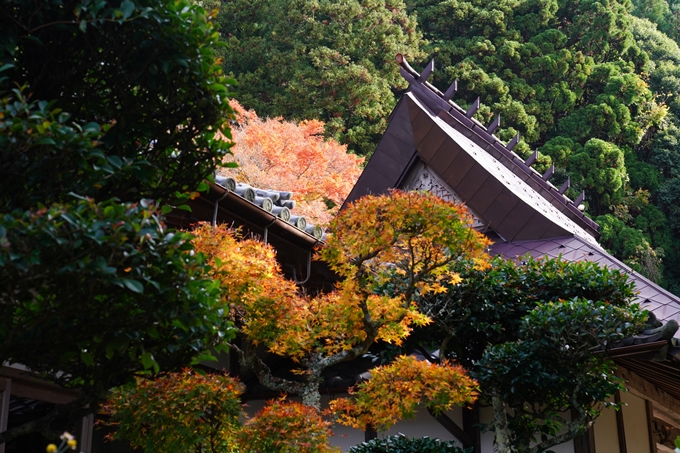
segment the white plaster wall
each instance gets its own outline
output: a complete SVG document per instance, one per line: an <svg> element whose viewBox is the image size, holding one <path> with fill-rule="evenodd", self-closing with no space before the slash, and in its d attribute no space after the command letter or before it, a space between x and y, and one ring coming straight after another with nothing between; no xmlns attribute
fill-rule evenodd
<svg viewBox="0 0 680 453"><path fill-rule="evenodd" d="M619 453L618 435L615 409L611 408L602 410L601 414L595 421L594 426L595 450L599 453ZM635 450L629 450L632 452Z"/></svg>
<svg viewBox="0 0 680 453"><path fill-rule="evenodd" d="M495 450L493 442L494 440L494 433L489 431L481 434L481 447L482 453L493 453ZM574 448L573 441L569 441L549 448L556 453L574 453ZM480 408L480 422L487 425L493 421L493 413L492 408L489 406ZM570 420L569 414L561 414L568 420ZM602 453L598 449L596 453Z"/></svg>
<svg viewBox="0 0 680 453"><path fill-rule="evenodd" d="M649 425L647 417L647 410L645 400L626 392L621 392L621 401L626 405L622 407L623 421L625 433L626 448L628 452L643 453L650 453Z"/></svg>
<svg viewBox="0 0 680 453"><path fill-rule="evenodd" d="M450 433L429 414L426 408L421 408L416 415L416 419L409 419L403 420L394 425L388 432L378 434L380 438L388 436L402 434L408 437L423 437L438 438L445 441L456 440L454 436ZM462 408L457 407L446 413L455 423L462 428L463 424L462 419ZM460 447L461 445L457 442Z"/></svg>

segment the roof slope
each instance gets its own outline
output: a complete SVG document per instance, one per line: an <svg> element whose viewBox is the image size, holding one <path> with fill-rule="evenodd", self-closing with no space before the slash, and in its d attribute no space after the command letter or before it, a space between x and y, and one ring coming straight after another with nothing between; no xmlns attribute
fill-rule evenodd
<svg viewBox="0 0 680 453"><path fill-rule="evenodd" d="M659 320L680 320L680 298L664 290L607 253L596 241L598 225L577 209L581 200L572 201L563 195L566 186L558 189L549 182L552 171L542 176L530 166L532 159L525 161L512 151L518 137L506 145L493 135L497 122L487 128L472 118L478 104L466 111L449 99L455 91L455 84L444 94L425 81L434 67L431 62L421 76L402 60L401 74L410 82L410 87L391 115L388 127L375 152L345 203L353 201L368 193L381 193L391 188L404 188L410 172L422 163L436 174L475 214L483 224L502 239L492 247L492 252L512 258L528 253L536 257L547 255L572 261L581 260L595 261L628 274L635 283L643 307L653 312Z"/></svg>

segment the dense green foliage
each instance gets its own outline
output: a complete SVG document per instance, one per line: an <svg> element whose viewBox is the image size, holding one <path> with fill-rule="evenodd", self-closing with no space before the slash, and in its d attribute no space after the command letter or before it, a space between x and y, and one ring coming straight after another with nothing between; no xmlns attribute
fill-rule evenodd
<svg viewBox="0 0 680 453"><path fill-rule="evenodd" d="M609 348L641 327L644 316L637 306L628 306L635 294L625 275L590 262L573 263L554 259L535 260L527 256L519 263L495 257L488 268L480 269L462 263L460 270L463 280L443 293L424 297L418 302L420 309L432 317L435 322L416 337L425 344L437 338L441 357L454 359L470 367L471 375L479 381L483 400L494 404L496 441L512 448L499 451L530 452L529 443L532 438L537 438L545 449L583 433L596 414L594 403L605 400L619 388L620 382L613 374L612 364L602 355L593 355L594 350ZM575 415L571 420L565 420L562 413L571 409Z"/></svg>
<svg viewBox="0 0 680 453"><path fill-rule="evenodd" d="M185 365L232 334L231 324L224 319L217 286L208 276L202 256L194 253L190 235L167 231L161 221L158 201L186 198L213 172L229 149L229 144L214 138L229 112L227 102L228 84L211 50L218 37L204 10L191 7L187 1L1 1L0 6L0 255L0 362L20 363L56 384L79 391L77 400L57 408L43 418L0 434L0 441L43 428L61 412L76 418L95 409L98 401L113 387L130 381L137 375Z"/></svg>
<svg viewBox="0 0 680 453"><path fill-rule="evenodd" d="M352 447L350 448L349 453L462 453L465 451L457 446L454 441L444 441L427 437L417 438L409 438L403 435L390 436L380 439L374 439Z"/></svg>
<svg viewBox="0 0 680 453"><path fill-rule="evenodd" d="M566 194L573 199L585 189L587 213L603 226L601 242L617 257L674 292L680 289L680 174L680 94L680 2L673 0L504 0L486 3L475 0L404 0L388 0L294 1L269 0L260 2L221 1L220 30L228 44L223 53L223 66L241 79L239 96L245 105L265 115L323 119L327 124L327 133L361 154L371 154L403 85L392 59L400 51L417 67L434 56L436 63L433 83L444 90L455 78L460 82L455 101L466 107L479 96L482 104L476 118L488 125L500 113L503 125L496 135L507 141L519 131L523 138L515 150L527 157L534 148L541 152L536 167L542 172L555 162L556 172L551 181L559 186L570 176L571 187Z"/></svg>
<svg viewBox="0 0 680 453"><path fill-rule="evenodd" d="M406 87L395 62L395 54L400 53L413 57L419 57L420 34L416 32L415 18L406 14L403 0L266 0L262 1L235 0L222 2L219 18L222 36L228 45L222 50L224 71L231 71L239 81L238 99L246 108L253 108L262 116L282 116L289 119L319 119L325 122L327 134L361 154L371 153L386 126L387 118L396 103L393 90Z"/></svg>
<svg viewBox="0 0 680 453"><path fill-rule="evenodd" d="M541 171L554 162L557 168L553 181L559 186L569 175L572 188L567 192L572 198L585 189L587 212L603 225L601 242L613 253L649 277L673 289L678 289L679 236L673 221L677 208L675 172L678 164L678 64L680 53L676 42L649 22L635 17L633 13L656 19L662 30L677 32L678 5L660 0L641 2L635 7L626 0L569 1L565 0L479 2L469 1L407 0L408 10L417 13L418 25L429 43L425 49L437 62L440 69L435 75L435 84L445 86L454 79L459 80L458 102L465 106L479 96L483 105L476 117L488 125L496 114L501 114L503 127L497 134L507 140L519 130L524 140L516 149L527 157L529 150L538 148L542 155L537 166Z"/></svg>

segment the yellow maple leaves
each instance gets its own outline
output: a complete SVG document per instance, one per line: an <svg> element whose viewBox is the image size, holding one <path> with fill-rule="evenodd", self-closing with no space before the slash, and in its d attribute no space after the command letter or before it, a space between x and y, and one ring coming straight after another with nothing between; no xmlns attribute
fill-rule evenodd
<svg viewBox="0 0 680 453"><path fill-rule="evenodd" d="M358 385L351 398L341 398L331 401L330 410L336 414L340 423L363 430L370 426L381 431L386 431L400 419L414 417L418 407L423 401L434 413L440 413L448 410L455 406L473 403L477 399L478 389L477 382L468 377L462 367L450 363L434 364L408 356L400 356L391 364L373 369L371 379Z"/></svg>
<svg viewBox="0 0 680 453"><path fill-rule="evenodd" d="M446 202L428 193L407 193L395 191L386 195L364 197L339 214L331 223L331 235L326 245L320 248L317 258L326 262L342 278L333 292L311 295L302 294L294 284L282 275L272 248L254 239L242 238L226 228L204 226L196 230L196 248L208 256L213 267L213 276L222 282L224 299L245 336L252 343L265 345L269 351L308 364L310 357L327 357L349 350L365 350L376 340L399 344L410 334L412 327L429 323L430 319L418 311L413 299L419 294L446 291L446 285L459 283L461 277L451 270L449 264L458 259L476 259L480 266L487 261L485 250L489 243L482 235L469 228L472 220L464 207Z"/></svg>

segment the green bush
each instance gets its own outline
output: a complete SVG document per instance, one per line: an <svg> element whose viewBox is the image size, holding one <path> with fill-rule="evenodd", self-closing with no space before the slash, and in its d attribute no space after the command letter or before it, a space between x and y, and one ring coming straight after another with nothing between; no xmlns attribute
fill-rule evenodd
<svg viewBox="0 0 680 453"><path fill-rule="evenodd" d="M383 439L375 439L360 444L350 448L349 453L464 453L469 451L456 446L455 441L442 441L439 439L426 437L418 438L409 438L401 434L397 436L390 436Z"/></svg>

